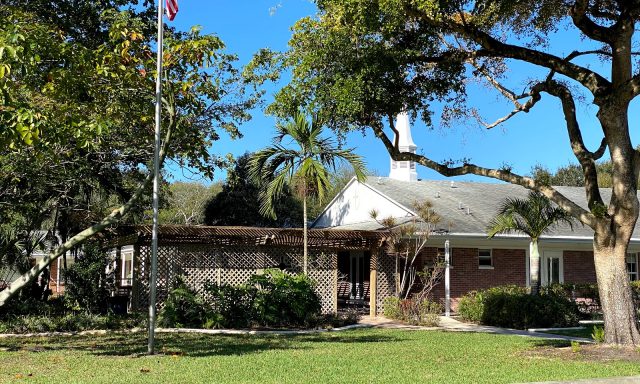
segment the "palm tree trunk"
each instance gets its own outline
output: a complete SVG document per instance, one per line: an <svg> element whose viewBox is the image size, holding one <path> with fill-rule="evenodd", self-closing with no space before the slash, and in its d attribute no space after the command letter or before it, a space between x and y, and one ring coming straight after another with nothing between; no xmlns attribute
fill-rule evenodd
<svg viewBox="0 0 640 384"><path fill-rule="evenodd" d="M303 196L303 272L306 276L308 273L308 235L307 230L308 232L307 223L307 201L306 190ZM306 189L306 184L304 188Z"/></svg>
<svg viewBox="0 0 640 384"><path fill-rule="evenodd" d="M540 284L540 275L541 267L540 269L541 260L539 252L537 239L530 242L530 278L531 294L536 296L539 292Z"/></svg>

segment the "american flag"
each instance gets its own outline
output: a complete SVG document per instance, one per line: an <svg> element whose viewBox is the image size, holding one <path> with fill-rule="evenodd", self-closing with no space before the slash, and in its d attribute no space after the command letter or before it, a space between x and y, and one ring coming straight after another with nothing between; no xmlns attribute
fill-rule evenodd
<svg viewBox="0 0 640 384"><path fill-rule="evenodd" d="M177 0L166 0L166 12L168 17L170 21L173 21L178 11L178 5Z"/></svg>

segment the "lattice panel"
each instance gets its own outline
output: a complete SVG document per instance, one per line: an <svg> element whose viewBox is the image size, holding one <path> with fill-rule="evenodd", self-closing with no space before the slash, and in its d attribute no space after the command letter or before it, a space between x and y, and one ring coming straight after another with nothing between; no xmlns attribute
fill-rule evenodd
<svg viewBox="0 0 640 384"><path fill-rule="evenodd" d="M210 246L200 245L182 245L178 247L179 261L180 268L182 271L184 279L188 286L198 291L202 290L205 283L208 282L219 284L221 277L221 256L219 250L215 249Z"/></svg>
<svg viewBox="0 0 640 384"><path fill-rule="evenodd" d="M386 298L395 294L396 285L395 280L395 258L382 252L377 256L377 296L376 301L377 313L380 314L384 312L383 303Z"/></svg>
<svg viewBox="0 0 640 384"><path fill-rule="evenodd" d="M250 276L264 269L285 266L289 273L302 273L303 253L288 247L277 248L275 247L239 246L221 248L208 245L160 245L158 251L157 300L158 307L162 307L177 276L184 276L186 284L199 291L207 280L220 284L238 285L246 283ZM336 311L334 299L336 286L337 253L311 250L309 256L309 276L317 283L316 290L321 298L322 310L325 314ZM148 245L140 247L132 298L132 308L142 309L148 305L150 260L151 249Z"/></svg>

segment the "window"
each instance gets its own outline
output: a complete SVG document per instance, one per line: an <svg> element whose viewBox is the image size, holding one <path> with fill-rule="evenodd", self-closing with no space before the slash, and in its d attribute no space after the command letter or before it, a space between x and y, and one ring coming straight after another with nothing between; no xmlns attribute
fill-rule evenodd
<svg viewBox="0 0 640 384"><path fill-rule="evenodd" d="M630 281L634 281L638 280L638 272L637 253L627 253L626 261L627 269Z"/></svg>
<svg viewBox="0 0 640 384"><path fill-rule="evenodd" d="M407 168L407 163L409 162L405 161L400 161L399 164L400 168Z"/></svg>
<svg viewBox="0 0 640 384"><path fill-rule="evenodd" d="M133 278L133 253L132 249L127 251L122 251L121 256L121 262L122 266L121 273L121 286L131 286Z"/></svg>
<svg viewBox="0 0 640 384"><path fill-rule="evenodd" d="M478 262L479 268L486 268L488 269L493 267L492 260L492 253L490 249L478 249Z"/></svg>
<svg viewBox="0 0 640 384"><path fill-rule="evenodd" d="M416 163L412 161L410 163L410 169L415 169L416 167Z"/></svg>

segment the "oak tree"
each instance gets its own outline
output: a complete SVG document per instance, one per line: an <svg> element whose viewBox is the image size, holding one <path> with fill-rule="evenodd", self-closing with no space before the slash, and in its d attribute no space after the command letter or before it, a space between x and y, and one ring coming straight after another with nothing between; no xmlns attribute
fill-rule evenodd
<svg viewBox="0 0 640 384"><path fill-rule="evenodd" d="M279 74L270 67L260 67L265 62L292 68L292 80L277 96L272 112L284 116L295 107L305 105L325 116L330 126L341 132L353 130L372 130L396 161L413 161L447 176L475 174L517 184L541 193L594 231L594 257L606 328L606 343L640 345L640 335L625 266L625 257L638 215L637 179L640 168L640 153L630 140L629 105L640 94L640 75L636 61L637 49L636 25L640 17L640 0L546 0L534 2L521 0L317 0L317 16L302 19L295 25L289 51L282 54L262 50L255 58L256 76L270 78ZM442 122L477 121L489 130L523 113L534 113L542 98L550 98L564 114L564 120L559 122L584 175L587 207L580 206L549 185L511 171L508 167L490 168L464 160L457 162L440 161L427 154L402 153L389 133L395 131L393 119L397 113L407 109L415 118L418 114L428 126L434 126L433 111L440 108ZM494 119L483 118L480 101L470 99L469 89L479 82L491 88L509 104L503 117ZM593 105L597 111L592 118L599 130L601 143L597 148L587 149L575 104L581 101ZM599 190L596 164L608 151L611 157L611 199L605 202ZM554 41L560 35L574 37L574 51L563 54Z"/></svg>

